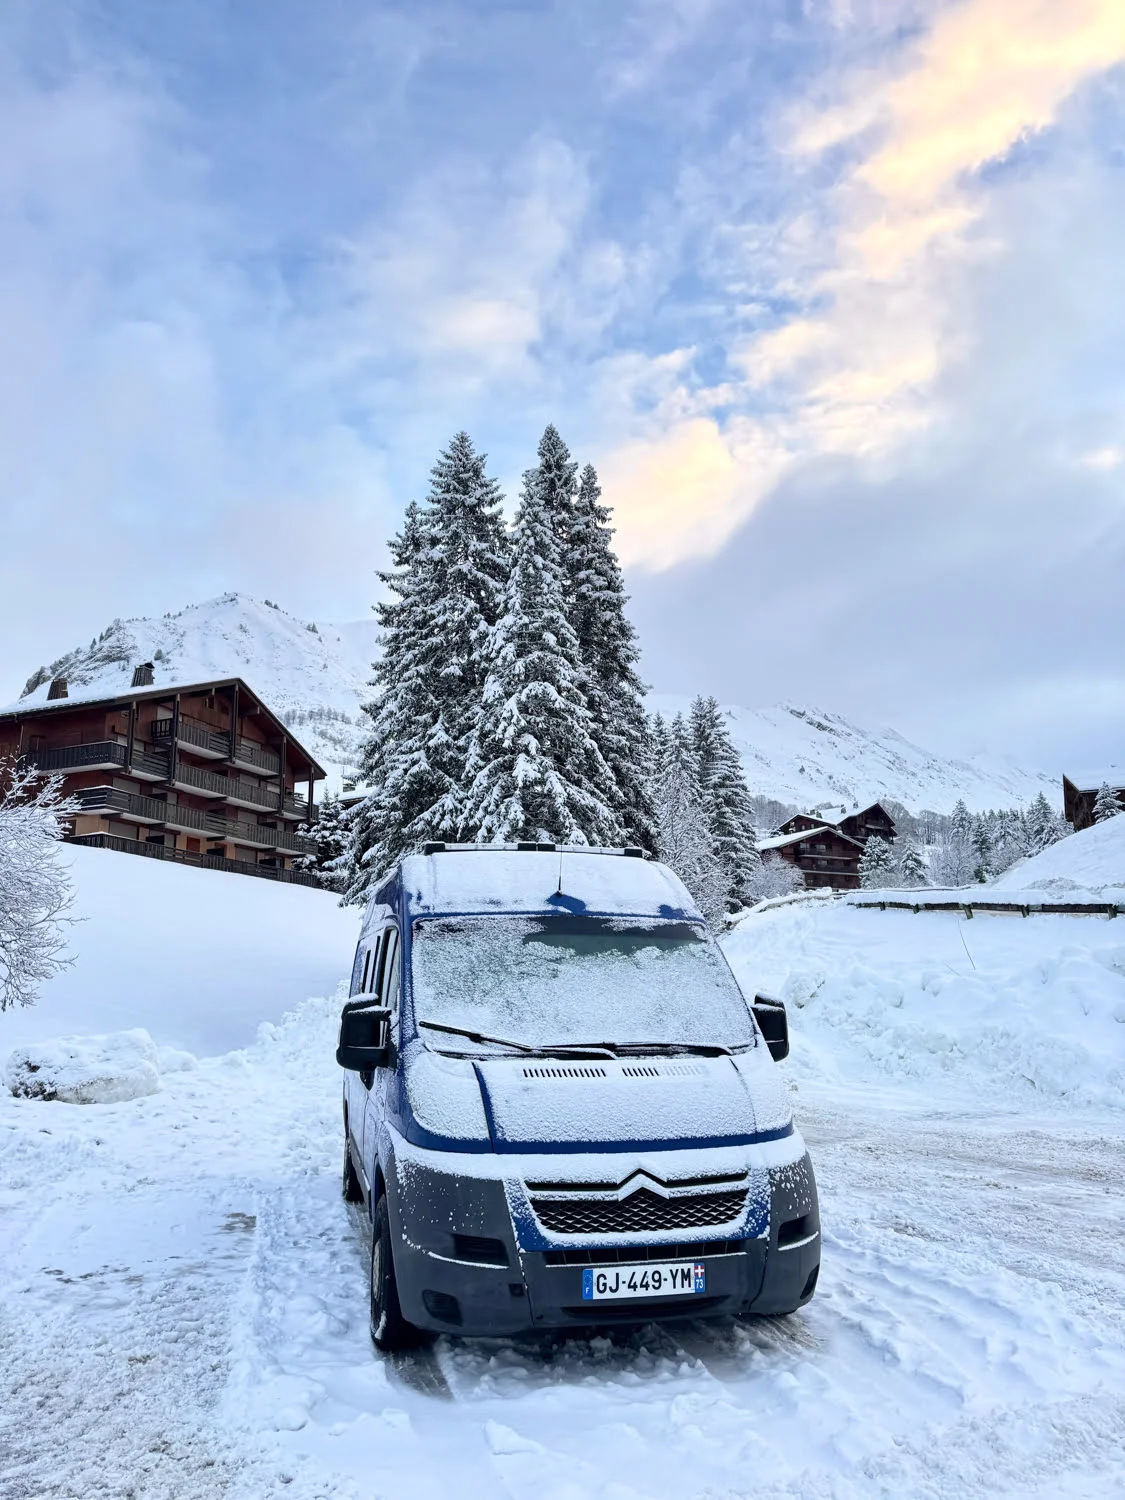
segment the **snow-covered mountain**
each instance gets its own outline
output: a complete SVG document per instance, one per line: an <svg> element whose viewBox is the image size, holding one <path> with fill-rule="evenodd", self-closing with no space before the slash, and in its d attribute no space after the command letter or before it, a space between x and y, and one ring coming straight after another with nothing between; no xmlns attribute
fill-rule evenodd
<svg viewBox="0 0 1125 1500"><path fill-rule="evenodd" d="M49 676L65 675L73 689L124 691L138 662L154 661L156 683L185 683L238 674L280 715L304 746L326 766L335 785L355 767L364 723L359 705L366 699L378 632L374 619L338 623L298 620L275 604L232 593L153 619L115 620L98 638L44 668L45 678L19 701L25 704L45 699ZM835 713L792 705L757 709L734 706L725 709L754 793L805 808L892 797L912 810L950 811L959 796L974 810L1028 803L1042 790L1054 804L1060 798L1057 778L979 757L956 761L931 754L889 729L868 730ZM668 716L689 707L689 699L654 693L649 707Z"/></svg>

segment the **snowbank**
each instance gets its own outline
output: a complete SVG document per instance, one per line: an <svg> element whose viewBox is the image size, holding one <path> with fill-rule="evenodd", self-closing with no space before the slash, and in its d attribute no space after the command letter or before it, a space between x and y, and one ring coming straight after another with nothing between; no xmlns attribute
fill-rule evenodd
<svg viewBox="0 0 1125 1500"><path fill-rule="evenodd" d="M1061 840L1037 855L1019 862L991 883L990 889L1019 891L1023 890L1054 893L1093 892L1108 899L1125 899L1125 815L1120 815Z"/></svg>
<svg viewBox="0 0 1125 1500"><path fill-rule="evenodd" d="M5 1085L14 1096L83 1104L117 1103L156 1093L160 1087L158 1049L146 1030L139 1028L109 1035L61 1038L20 1047L9 1056L4 1073Z"/></svg>
<svg viewBox="0 0 1125 1500"><path fill-rule="evenodd" d="M745 990L779 994L788 1003L793 1047L790 1066L797 1079L844 1080L884 1087L895 1082L923 1093L929 1101L1054 1102L1120 1109L1125 1103L1125 928L1119 919L1066 916L983 916L968 923L952 913L881 912L840 903L791 907L750 915L722 943Z"/></svg>
<svg viewBox="0 0 1125 1500"><path fill-rule="evenodd" d="M75 965L43 987L37 1005L0 1015L0 1058L11 1048L47 1036L104 1034L144 1027L157 1044L205 1057L251 1044L262 1021L276 1021L310 994L331 993L350 969L359 923L359 911L341 907L332 893L224 872L174 865L114 851L70 846L66 852L75 888L75 914L81 919L69 936Z"/></svg>

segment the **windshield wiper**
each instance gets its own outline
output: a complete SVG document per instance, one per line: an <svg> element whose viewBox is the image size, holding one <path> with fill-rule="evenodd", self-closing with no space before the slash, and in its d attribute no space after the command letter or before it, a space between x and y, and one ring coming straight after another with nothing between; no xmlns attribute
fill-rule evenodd
<svg viewBox="0 0 1125 1500"><path fill-rule="evenodd" d="M497 1037L469 1029L423 1019L417 1022L418 1026L450 1035L463 1037L478 1044L504 1046L520 1052L535 1054L540 1050L535 1047L512 1039Z"/></svg>
<svg viewBox="0 0 1125 1500"><path fill-rule="evenodd" d="M427 1020L419 1020L416 1025L448 1035L463 1037L477 1044L503 1046L517 1051L522 1055L538 1057L548 1057L560 1054L569 1057L602 1057L614 1055L608 1044L567 1044L540 1046L524 1043L513 1039L497 1037L477 1031Z"/></svg>
<svg viewBox="0 0 1125 1500"><path fill-rule="evenodd" d="M721 1044L713 1043L706 1044L657 1042L615 1043L600 1041L588 1043L552 1045L547 1051L569 1053L602 1050L613 1056L678 1055L722 1056L732 1054L732 1049Z"/></svg>

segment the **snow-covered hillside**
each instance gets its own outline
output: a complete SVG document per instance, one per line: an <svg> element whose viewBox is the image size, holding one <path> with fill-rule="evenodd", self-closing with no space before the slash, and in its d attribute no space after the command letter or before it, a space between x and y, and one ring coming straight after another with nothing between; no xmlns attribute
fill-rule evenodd
<svg viewBox="0 0 1125 1500"><path fill-rule="evenodd" d="M753 792L805 808L848 808L882 798L896 800L915 813L924 809L948 813L961 797L972 812L1029 803L1042 791L1054 805L1061 801L1061 780L1008 762L977 756L963 760L944 758L915 745L890 728L866 729L837 713L785 703L758 710L735 706L723 709ZM648 700L650 710L668 715L689 710L689 698L655 693Z"/></svg>
<svg viewBox="0 0 1125 1500"><path fill-rule="evenodd" d="M1016 891L1044 891L1065 895L1076 892L1089 892L1120 900L1125 892L1125 815L1119 815L1061 840L1033 857L1018 862L992 883L994 888Z"/></svg>
<svg viewBox="0 0 1125 1500"><path fill-rule="evenodd" d="M378 633L374 618L344 623L298 620L275 605L229 594L155 619L117 620L92 643L49 665L50 675L65 675L73 685L116 692L128 686L133 666L149 659L155 662L155 681L180 682L240 674L286 722L298 739L329 769L333 785L356 767L362 730L361 703L366 700ZM836 713L788 705L760 709L732 706L726 710L754 794L805 807L892 797L912 810L950 811L960 796L973 811L1029 803L1042 790L1054 804L1060 795L1058 778L981 758L954 760L933 755L889 729L866 729ZM649 706L669 716L690 706L688 699L654 693ZM23 702L46 698L45 680Z"/></svg>

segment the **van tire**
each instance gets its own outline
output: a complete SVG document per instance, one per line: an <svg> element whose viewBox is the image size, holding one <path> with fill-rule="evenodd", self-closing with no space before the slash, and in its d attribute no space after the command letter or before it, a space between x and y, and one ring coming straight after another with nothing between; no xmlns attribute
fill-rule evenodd
<svg viewBox="0 0 1125 1500"><path fill-rule="evenodd" d="M345 1135L344 1161L342 1179L342 1195L345 1202L355 1204L362 1203L363 1195L361 1183L353 1161L349 1138Z"/></svg>
<svg viewBox="0 0 1125 1500"><path fill-rule="evenodd" d="M397 1290L386 1196L380 1193L373 1217L370 1281L370 1331L373 1344L381 1351L390 1352L414 1347L424 1339L423 1331L403 1319Z"/></svg>

